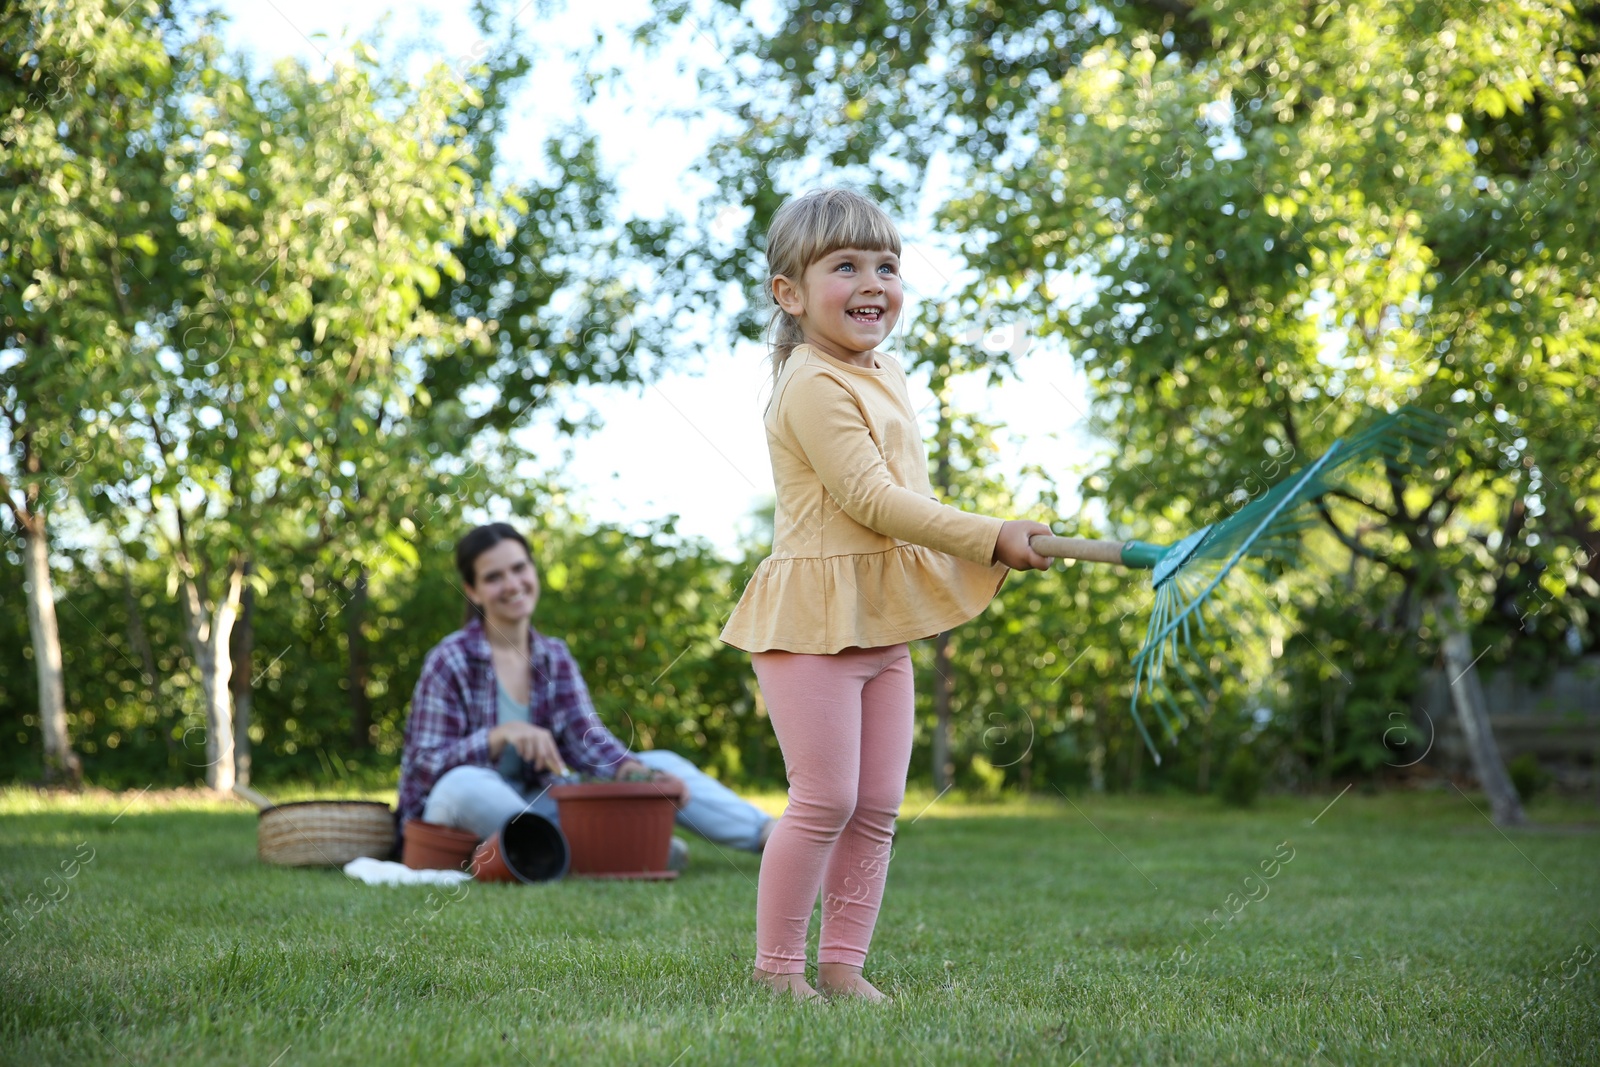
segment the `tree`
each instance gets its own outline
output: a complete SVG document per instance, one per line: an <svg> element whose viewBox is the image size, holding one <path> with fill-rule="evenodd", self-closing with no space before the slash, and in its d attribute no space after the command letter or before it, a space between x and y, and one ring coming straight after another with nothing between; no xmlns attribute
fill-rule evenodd
<svg viewBox="0 0 1600 1067"><path fill-rule="evenodd" d="M1316 455L1370 405L1414 401L1448 414L1463 430L1428 488L1376 484L1360 528L1329 527L1350 554L1398 577L1402 624L1421 635L1427 606L1480 780L1502 825L1522 816L1488 729L1463 602L1486 571L1498 585L1512 556L1533 551L1570 586L1593 551L1571 535L1597 500L1566 487L1593 484L1593 455L1569 444L1597 438L1596 406L1573 401L1594 388L1583 357L1595 349L1593 154L1588 88L1595 34L1556 5L1484 10L1446 4L1325 6L1302 26L1299 12L1218 4L1210 8L1214 53L1192 62L1145 32L1106 42L1061 82L1061 98L1033 131L1040 147L1021 167L982 170L945 218L969 233L968 254L1073 342L1094 386L1104 420L1127 444L1106 492L1121 501L1149 500L1153 486L1187 484L1201 516L1240 491L1262 461ZM1070 269L1094 278L1090 300L1058 300L1052 279ZM1474 547L1498 525L1521 543L1500 554ZM1542 535L1521 518L1546 514Z"/></svg>
<svg viewBox="0 0 1600 1067"><path fill-rule="evenodd" d="M110 540L154 547L168 566L203 707L208 781L220 787L247 770L257 601L291 570L310 565L321 588L350 590L321 621L341 629L355 741L370 736L367 659L370 585L418 563L407 538L441 515L484 501L492 479L470 455L477 440L513 467L519 456L507 433L569 383L639 381L675 350L669 325L694 292L672 223L620 219L593 140L574 124L549 142L553 178L509 194L497 181L497 144L512 90L530 66L508 28L480 68L434 71L418 86L380 69L374 50L358 42L325 80L291 63L258 81L224 54L204 22L190 29L166 6L80 4L18 8L0 26L22 59L8 90L18 103L3 172L18 186L5 218L34 242L0 238L8 317L3 370L12 462L0 475L25 545L49 763L68 758L44 509L69 487ZM181 53L181 67L140 50L165 44ZM473 10L486 35L500 14L480 3ZM90 37L94 48L75 65L70 54ZM129 632L140 633L136 599Z"/></svg>
<svg viewBox="0 0 1600 1067"><path fill-rule="evenodd" d="M45 779L77 781L82 769L69 741L60 639L51 569L49 516L69 489L111 458L84 424L84 412L102 409L122 392L141 308L162 276L154 254L170 224L168 191L160 184L163 113L180 59L167 44L178 15L154 3L110 5L91 0L45 4L29 0L0 13L0 44L9 60L0 75L0 109L6 116L0 137L0 408L7 444L0 493L23 547L27 602L44 745Z"/></svg>
<svg viewBox="0 0 1600 1067"><path fill-rule="evenodd" d="M468 232L456 252L461 271L428 296L426 306L434 313L476 318L495 325L489 344L427 353L421 385L434 398L493 397L470 404L473 428L506 431L553 407L563 391L577 385L641 383L687 351L681 317L711 304L710 282L701 274L704 254L674 214L657 221L628 217L621 209L614 184L603 169L598 139L578 119L561 123L543 147L548 178L523 178L499 206L507 221L501 234ZM454 120L468 153L465 165L483 190L497 188L494 176L504 170L500 142L510 107L533 62L516 22L526 6L509 12L475 1L472 14L482 36L482 61L459 74L472 91L461 94ZM564 413L557 415L560 430L571 434L583 428ZM593 99L596 81L588 78L582 99Z"/></svg>
<svg viewBox="0 0 1600 1067"><path fill-rule="evenodd" d="M126 455L147 458L98 486L103 518L131 522L165 547L184 620L185 638L204 693L207 783L220 791L232 787L235 771L231 641L260 533L328 544L336 528L356 518L370 543L381 544L430 480L427 470L465 431L460 408L418 417L431 398L417 387L424 352L484 345L491 327L478 319L434 313L422 305L444 275L461 272L453 251L470 228L493 234L500 221L463 165L467 158L452 119L461 85L442 67L414 88L381 73L371 50L359 45L325 83L291 62L258 83L222 67L213 42L202 40L206 60L184 90L186 132L169 143L166 180L176 192L179 230L170 251L186 274L157 325L166 344L142 363L152 388L112 424ZM253 578L266 588L274 575L257 565ZM385 501L389 510L368 510L363 500Z"/></svg>

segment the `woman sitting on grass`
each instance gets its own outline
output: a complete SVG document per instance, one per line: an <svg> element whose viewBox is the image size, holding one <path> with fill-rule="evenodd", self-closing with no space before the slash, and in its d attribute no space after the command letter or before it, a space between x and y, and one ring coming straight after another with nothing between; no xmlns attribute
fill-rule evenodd
<svg viewBox="0 0 1600 1067"><path fill-rule="evenodd" d="M688 796L676 815L678 824L721 845L760 853L776 821L674 753L663 751L631 753L598 720L576 663L563 640L538 633L530 623L541 591L526 539L507 523L494 523L472 529L456 546L456 560L469 606L466 626L446 637L426 656L407 723L399 793L400 817L467 829L483 838L491 836L513 815L530 810L558 822L557 803L547 794L548 776L566 774L569 767L606 779L636 773L681 779ZM686 864L687 847L675 837L669 866L679 870Z"/></svg>

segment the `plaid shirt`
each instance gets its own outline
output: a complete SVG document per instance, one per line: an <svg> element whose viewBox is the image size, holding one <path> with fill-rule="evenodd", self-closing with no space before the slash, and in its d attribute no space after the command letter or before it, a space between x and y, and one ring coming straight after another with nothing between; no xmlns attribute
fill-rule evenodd
<svg viewBox="0 0 1600 1067"><path fill-rule="evenodd" d="M436 645L426 657L414 694L406 729L399 792L399 822L421 817L428 794L446 771L461 765L490 767L489 734L498 721L497 687L488 641L480 620L474 620ZM599 722L577 665L564 642L529 629L531 680L529 702L529 722L552 732L563 759L571 769L609 778L630 752ZM536 788L547 776L525 762L523 769L523 787Z"/></svg>

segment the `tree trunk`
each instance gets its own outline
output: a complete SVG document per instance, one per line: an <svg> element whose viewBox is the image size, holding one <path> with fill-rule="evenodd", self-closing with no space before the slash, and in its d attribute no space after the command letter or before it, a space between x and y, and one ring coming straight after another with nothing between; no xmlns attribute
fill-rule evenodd
<svg viewBox="0 0 1600 1067"><path fill-rule="evenodd" d="M27 587L26 604L37 675L40 720L44 759L44 782L80 785L82 776L81 762L71 747L65 714L63 661L48 558L48 527L43 510L24 511L13 509L24 543L24 564Z"/></svg>
<svg viewBox="0 0 1600 1067"><path fill-rule="evenodd" d="M243 566L244 583L241 593L238 621L231 638L232 669L229 688L233 704L233 733L235 778L238 785L250 785L252 756L250 733L253 706L254 590L248 579L254 564L247 561Z"/></svg>
<svg viewBox="0 0 1600 1067"><path fill-rule="evenodd" d="M369 673L367 645L364 634L364 624L368 601L369 574L363 566L358 573L350 599L345 608L347 648L347 675L351 716L350 744L359 751L371 748L371 713L368 693Z"/></svg>
<svg viewBox="0 0 1600 1067"><path fill-rule="evenodd" d="M1520 800L1510 780L1491 729L1469 633L1458 597L1447 580L1437 601L1443 637L1443 656L1452 698L1477 777L1490 802L1493 821L1500 827L1524 825L1525 817Z"/></svg>
<svg viewBox="0 0 1600 1067"><path fill-rule="evenodd" d="M121 573L125 603L127 637L140 658L142 680L145 687L144 698L152 707L161 708L158 667L146 627L143 622L141 607L132 580L130 563L124 547L121 557ZM173 766L181 765L181 747L168 721L159 713L158 726Z"/></svg>
<svg viewBox="0 0 1600 1067"><path fill-rule="evenodd" d="M936 717L932 748L934 788L941 792L953 782L953 772L950 747L950 726L952 690L950 636L947 630L934 639L934 666L933 693Z"/></svg>
<svg viewBox="0 0 1600 1067"><path fill-rule="evenodd" d="M197 581L191 572L181 578L180 599L184 613L186 637L200 676L206 719L206 783L212 790L230 794L235 781L235 750L230 687L231 673L230 640L242 594L243 563L234 561L228 567L224 594L208 617Z"/></svg>

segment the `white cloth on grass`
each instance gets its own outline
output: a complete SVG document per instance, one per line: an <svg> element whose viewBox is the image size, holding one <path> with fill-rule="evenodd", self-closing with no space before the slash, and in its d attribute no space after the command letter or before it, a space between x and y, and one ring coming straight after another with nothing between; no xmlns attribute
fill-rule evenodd
<svg viewBox="0 0 1600 1067"><path fill-rule="evenodd" d="M413 869L397 862L379 860L368 857L361 857L351 861L344 866L343 870L346 875L370 885L410 885L417 884L440 885L453 885L472 879L472 875L464 871L448 870Z"/></svg>

